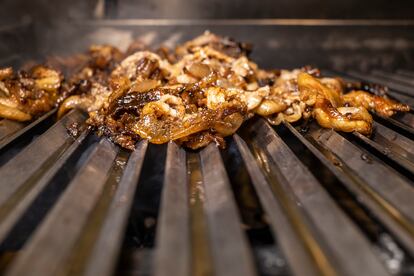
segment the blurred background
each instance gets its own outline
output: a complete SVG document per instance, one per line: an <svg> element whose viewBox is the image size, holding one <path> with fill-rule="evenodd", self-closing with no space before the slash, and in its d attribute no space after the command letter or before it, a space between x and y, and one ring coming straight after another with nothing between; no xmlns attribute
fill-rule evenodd
<svg viewBox="0 0 414 276"><path fill-rule="evenodd" d="M375 68L393 70L397 68L413 69L414 65L414 1L406 0L331 1L325 0L281 0L277 1L215 0L155 0L151 1L119 0L68 0L58 1L36 0L2 0L0 12L0 65L18 65L28 58L40 60L46 56L53 54L67 54L77 51L84 51L90 43L107 43L114 44L122 48L136 37L152 37L149 42L153 44L166 42L173 44L196 35L206 29L241 40L252 42L255 46L254 56L261 65L267 67L294 67L306 64L341 70L350 68L365 71ZM267 21L263 19L277 19L272 21ZM257 23L250 19L258 19ZM308 19L303 21L294 19Z"/></svg>
<svg viewBox="0 0 414 276"><path fill-rule="evenodd" d="M261 0L257 1L235 0L190 0L144 0L113 0L107 1L85 0L62 0L58 1L36 0L3 0L0 14L1 22L12 22L27 15L40 20L58 20L64 18L88 19L93 15L95 7L102 1L109 6L108 15L120 18L166 18L171 19L178 18L195 19L199 18L210 19L271 18L306 18L329 19L412 19L414 15L414 1L408 0L367 0L363 1L357 0L338 1L320 0Z"/></svg>

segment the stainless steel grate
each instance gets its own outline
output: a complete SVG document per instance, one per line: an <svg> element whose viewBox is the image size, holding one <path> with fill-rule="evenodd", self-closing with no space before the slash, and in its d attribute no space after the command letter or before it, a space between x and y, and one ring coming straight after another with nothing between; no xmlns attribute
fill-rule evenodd
<svg viewBox="0 0 414 276"><path fill-rule="evenodd" d="M73 123L84 125L85 116L74 110L55 123L53 111L29 125L15 124L3 119L0 142L0 272L6 275L291 275L414 275L414 113L408 113L391 118L376 117L375 130L371 140L358 134L345 134L317 127L287 124L274 128L261 119L250 120L228 141L229 147L221 152L214 144L198 152L186 151L173 143L157 146L141 140L133 153L124 151L103 138L98 138L85 127L78 133L69 133L67 127ZM369 75L352 72L340 74L345 78L372 81L390 86L391 96L414 107L414 87L408 71L392 73L376 71Z"/></svg>

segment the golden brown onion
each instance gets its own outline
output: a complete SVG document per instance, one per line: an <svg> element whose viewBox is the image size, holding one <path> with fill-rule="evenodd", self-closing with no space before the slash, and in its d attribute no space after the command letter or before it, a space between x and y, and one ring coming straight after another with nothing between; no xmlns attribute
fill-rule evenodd
<svg viewBox="0 0 414 276"><path fill-rule="evenodd" d="M160 81L149 79L145 79L141 81L138 81L130 87L130 92L140 92L138 93L146 92L159 86L160 85Z"/></svg>
<svg viewBox="0 0 414 276"><path fill-rule="evenodd" d="M302 96L305 101L309 98L322 97L326 99L330 102L332 106L336 107L341 105L341 100L340 96L337 91L331 89L324 85L317 79L306 73L299 73L297 81L298 83L298 87L303 96Z"/></svg>
<svg viewBox="0 0 414 276"><path fill-rule="evenodd" d="M199 79L203 78L207 76L211 73L209 66L201 63L192 63L191 65L187 67L188 72L193 76Z"/></svg>
<svg viewBox="0 0 414 276"><path fill-rule="evenodd" d="M60 118L70 110L75 108L83 111L88 112L89 107L93 105L93 98L85 96L74 95L76 96L71 96L66 99L61 105L59 108L58 113L58 118Z"/></svg>
<svg viewBox="0 0 414 276"><path fill-rule="evenodd" d="M3 118L18 121L24 122L25 121L29 121L33 118L32 117L31 115L19 110L19 109L8 106L0 103L0 117Z"/></svg>
<svg viewBox="0 0 414 276"><path fill-rule="evenodd" d="M13 69L11 67L7 67L5 68L1 68L0 71L0 81L1 81L12 76L13 74Z"/></svg>
<svg viewBox="0 0 414 276"><path fill-rule="evenodd" d="M287 107L287 105L283 102L279 100L280 101L272 100L263 100L261 104L254 110L255 113L261 116L267 116L284 111Z"/></svg>
<svg viewBox="0 0 414 276"><path fill-rule="evenodd" d="M365 108L361 107L356 108L352 109L344 109L343 107L339 109L333 108L327 100L321 100L321 102L316 104L313 113L317 121L322 127L329 128L345 132L350 132L355 131L365 135L370 135L372 130L372 117ZM339 112L342 111L343 113Z"/></svg>
<svg viewBox="0 0 414 276"><path fill-rule="evenodd" d="M387 117L391 116L397 112L397 111L408 112L410 109L408 105L402 104L386 98L371 94L367 92L363 91L353 91L348 93L343 96L343 101L348 104L352 106L361 107L374 111L380 115Z"/></svg>

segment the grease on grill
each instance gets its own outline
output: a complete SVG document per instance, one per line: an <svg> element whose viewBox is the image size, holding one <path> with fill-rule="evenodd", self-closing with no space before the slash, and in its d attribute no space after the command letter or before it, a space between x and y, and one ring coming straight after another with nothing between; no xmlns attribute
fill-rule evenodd
<svg viewBox="0 0 414 276"><path fill-rule="evenodd" d="M367 154L363 153L364 154L360 154L362 155L360 156L362 160L369 164L372 164L373 162L372 158Z"/></svg>
<svg viewBox="0 0 414 276"><path fill-rule="evenodd" d="M79 136L82 130L82 126L78 123L76 122L72 122L74 123L69 124L66 129L68 134L75 139Z"/></svg>

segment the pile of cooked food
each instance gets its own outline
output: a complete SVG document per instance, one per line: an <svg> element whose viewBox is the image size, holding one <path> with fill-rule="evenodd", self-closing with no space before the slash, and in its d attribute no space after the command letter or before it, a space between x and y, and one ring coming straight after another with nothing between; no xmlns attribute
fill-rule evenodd
<svg viewBox="0 0 414 276"><path fill-rule="evenodd" d="M125 148L132 149L139 139L148 139L151 143L162 144L172 140L188 148L197 149L214 142L221 146L225 145L224 137L231 135L247 120L256 115L262 116L273 125L288 122L313 119L322 127L347 132L355 131L368 136L371 134L373 121L370 111L382 116L391 116L399 111L408 112L409 106L394 101L386 96L384 87L362 83L349 83L339 78L321 77L319 69L308 67L291 70L264 70L248 58L251 48L249 44L240 43L228 38L207 32L171 50L163 47L153 52L140 43L133 43L125 53L111 46L105 45L92 45L87 53L64 58L51 58L44 64L15 72L10 68L0 69L0 117L20 121L31 121L58 106L58 118L72 109L80 109L90 114L87 123L103 135Z"/></svg>

